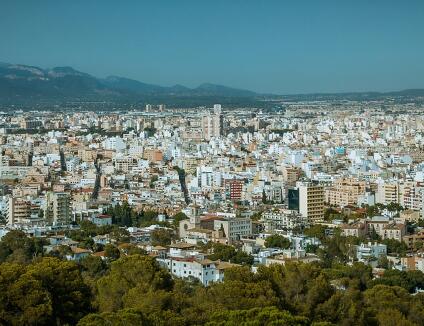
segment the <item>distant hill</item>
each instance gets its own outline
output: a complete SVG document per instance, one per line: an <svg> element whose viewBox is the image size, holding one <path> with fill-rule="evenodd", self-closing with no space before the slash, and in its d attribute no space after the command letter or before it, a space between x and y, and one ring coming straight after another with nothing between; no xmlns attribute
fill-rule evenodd
<svg viewBox="0 0 424 326"><path fill-rule="evenodd" d="M100 79L83 72L78 71L70 67L58 67L51 69L43 69L38 67L4 63L0 63L0 103L11 103L23 101L49 101L107 100L142 100L146 98L158 97L162 98L167 97L254 97L258 94L253 92L224 86L206 83L192 89L181 85L166 87L150 84L118 76L110 76L104 79Z"/></svg>
<svg viewBox="0 0 424 326"><path fill-rule="evenodd" d="M50 69L43 69L38 67L25 65L4 63L0 63L0 104L24 104L28 105L49 103L90 102L149 103L161 103L179 106L191 106L208 105L219 102L230 107L240 106L257 107L272 107L280 101L341 100L356 100L363 101L393 98L400 102L414 100L424 101L424 89L413 89L383 93L379 92L324 93L310 94L284 95L259 94L252 91L208 83L204 83L195 88L189 88L182 85L167 87L151 84L119 76L110 76L103 79L97 78L89 74L75 70L71 67L57 67Z"/></svg>

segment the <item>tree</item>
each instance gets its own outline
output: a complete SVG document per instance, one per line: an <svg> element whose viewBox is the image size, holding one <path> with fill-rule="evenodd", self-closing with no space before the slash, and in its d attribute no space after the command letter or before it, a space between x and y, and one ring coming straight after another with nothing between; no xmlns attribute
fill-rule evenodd
<svg viewBox="0 0 424 326"><path fill-rule="evenodd" d="M401 312L395 309L386 309L379 311L377 314L377 320L379 324L379 325L392 326L413 326L417 324L413 323L406 318Z"/></svg>
<svg viewBox="0 0 424 326"><path fill-rule="evenodd" d="M247 310L234 310L228 311L226 310L214 312L211 316L210 321L205 324L209 326L222 325L242 325L246 324L253 325L281 325L294 326L309 325L309 322L307 318L302 316L294 316L287 311L279 310L275 307L267 307L265 308L254 308Z"/></svg>
<svg viewBox="0 0 424 326"><path fill-rule="evenodd" d="M400 256L405 256L408 249L407 245L403 242L393 239L385 239L381 242L387 246L387 252L390 253L394 253Z"/></svg>
<svg viewBox="0 0 424 326"><path fill-rule="evenodd" d="M100 311L105 312L116 311L124 306L125 297L131 289L137 287L139 301L142 300L143 295L150 290L154 291L163 289L168 290L172 289L172 278L168 272L160 268L158 263L154 258L147 256L133 255L131 256L124 256L113 262L109 273L101 278L97 282L97 295L96 300Z"/></svg>
<svg viewBox="0 0 424 326"><path fill-rule="evenodd" d="M6 224L6 219L5 215L1 212L0 213L0 225L2 225Z"/></svg>
<svg viewBox="0 0 424 326"><path fill-rule="evenodd" d="M78 320L90 311L91 307L90 303L91 293L89 289L83 282L78 266L74 263L61 261L55 258L44 257L35 263L26 266L22 265L5 263L0 265L0 324L29 325L36 324L53 325L76 324Z"/></svg>
<svg viewBox="0 0 424 326"><path fill-rule="evenodd" d="M42 256L43 252L43 241L39 239L29 238L23 231L17 230L12 230L5 235L0 242L0 263L5 261L23 263L29 263L34 257L38 256Z"/></svg>
<svg viewBox="0 0 424 326"><path fill-rule="evenodd" d="M106 244L105 247L105 255L108 259L109 261L113 261L119 259L120 257L120 252L118 248L111 244Z"/></svg>
<svg viewBox="0 0 424 326"><path fill-rule="evenodd" d="M268 202L266 194L265 189L263 189L262 194L262 202L263 204L267 204Z"/></svg>
<svg viewBox="0 0 424 326"><path fill-rule="evenodd" d="M112 206L107 209L106 214L112 216L112 220L113 224L116 224L120 226L132 226L134 221L138 221L138 217L137 214L127 201L123 201L122 205L118 204L116 206L112 207Z"/></svg>
<svg viewBox="0 0 424 326"><path fill-rule="evenodd" d="M232 310L243 309L260 308L277 305L279 300L272 288L270 282L261 280L257 280L254 282L245 282L238 280L231 280L221 283L215 283L208 287L203 291L198 290L195 299L199 301L199 306L202 308L211 307L214 311L225 310Z"/></svg>
<svg viewBox="0 0 424 326"><path fill-rule="evenodd" d="M285 249L289 248L291 244L290 240L280 235L276 234L273 235L269 236L268 236L265 241L265 245L267 248L271 248L275 247Z"/></svg>
<svg viewBox="0 0 424 326"><path fill-rule="evenodd" d="M392 202L387 205L387 210L391 212L395 212L398 213L403 210L405 209L399 204L394 202Z"/></svg>
<svg viewBox="0 0 424 326"><path fill-rule="evenodd" d="M102 259L101 257L93 256L91 255L84 258L80 261L80 265L84 274L84 271L86 274L92 278L97 278L101 276L106 272L107 268L105 263Z"/></svg>
<svg viewBox="0 0 424 326"><path fill-rule="evenodd" d="M179 226L179 222L183 220L188 219L187 215L182 212L180 212L176 214L173 217L173 223L174 227L178 227Z"/></svg>
<svg viewBox="0 0 424 326"><path fill-rule="evenodd" d="M322 225L318 224L316 224L307 229L304 230L304 233L306 236L318 238L321 242L322 241L325 239L326 235L326 227Z"/></svg>
<svg viewBox="0 0 424 326"><path fill-rule="evenodd" d="M79 321L78 326L100 326L109 325L114 326L123 325L145 325L147 324L146 320L143 315L133 310L125 309L126 310L121 310L115 313L111 312L98 313L94 314L89 314Z"/></svg>
<svg viewBox="0 0 424 326"><path fill-rule="evenodd" d="M30 275L26 275L26 267L18 264L6 263L0 264L0 324L21 325L46 324L51 320L52 314L52 299L49 292L43 287L41 282Z"/></svg>
<svg viewBox="0 0 424 326"><path fill-rule="evenodd" d="M124 228L123 228L115 226L114 227L110 233L111 239L112 239L119 243L125 243L130 241L130 233Z"/></svg>
<svg viewBox="0 0 424 326"><path fill-rule="evenodd" d="M154 188L154 185L157 180L158 182L158 177L157 175L153 175L151 178L149 186L150 188Z"/></svg>
<svg viewBox="0 0 424 326"><path fill-rule="evenodd" d="M416 241L414 245L416 250L418 250L418 251L422 250L424 246L424 242L422 241Z"/></svg>
<svg viewBox="0 0 424 326"><path fill-rule="evenodd" d="M378 258L378 263L377 267L381 268L388 269L390 265L390 263L387 257L388 256L383 255Z"/></svg>
<svg viewBox="0 0 424 326"><path fill-rule="evenodd" d="M135 254L142 255L146 255L147 253L147 251L135 245L131 244L127 244L125 248L124 249L120 248L128 255L137 255Z"/></svg>
<svg viewBox="0 0 424 326"><path fill-rule="evenodd" d="M163 246L170 245L174 237L174 233L172 230L161 228L157 229L156 229L151 233L151 237L152 245L157 246Z"/></svg>
<svg viewBox="0 0 424 326"><path fill-rule="evenodd" d="M380 212L379 206L375 206L373 205L371 206L367 205L365 206L366 210L366 216L368 217L372 217L378 215Z"/></svg>
<svg viewBox="0 0 424 326"><path fill-rule="evenodd" d="M226 261L237 264L245 264L252 265L254 260L253 256L239 250L237 250L232 246L222 244L218 243L212 243L212 249L213 253L208 257L212 260L221 260Z"/></svg>
<svg viewBox="0 0 424 326"><path fill-rule="evenodd" d="M399 316L399 314L405 316L408 314L409 310L410 300L410 296L406 290L397 286L377 285L372 288L365 291L364 294L365 303L369 306L373 313L376 315L386 310L397 311L396 315ZM381 319L383 317L381 314L377 316L377 319ZM399 320L397 317L395 320Z"/></svg>
<svg viewBox="0 0 424 326"><path fill-rule="evenodd" d="M72 254L72 251L70 247L65 245L60 245L56 247L56 248L49 252L49 255L60 259L66 259L66 256Z"/></svg>
<svg viewBox="0 0 424 326"><path fill-rule="evenodd" d="M40 281L43 287L49 291L52 301L53 320L58 324L74 323L91 310L90 298L91 296L90 290L83 280L78 266L72 262L66 262L53 258L43 258L42 260L29 267L27 273Z"/></svg>
<svg viewBox="0 0 424 326"><path fill-rule="evenodd" d="M319 245L316 245L308 243L309 244L307 244L305 249L306 253L311 253L316 254L319 247L317 246Z"/></svg>
<svg viewBox="0 0 424 326"><path fill-rule="evenodd" d="M341 215L338 211L331 207L325 209L324 214L324 218L326 221L330 221L336 218L340 218L341 216Z"/></svg>
<svg viewBox="0 0 424 326"><path fill-rule="evenodd" d="M418 288L424 288L424 273L418 270L412 271L399 271L394 269L392 270L386 270L383 275L383 276L370 282L369 286L370 288L376 285L382 284L389 286L395 286L404 288L408 292L412 293Z"/></svg>

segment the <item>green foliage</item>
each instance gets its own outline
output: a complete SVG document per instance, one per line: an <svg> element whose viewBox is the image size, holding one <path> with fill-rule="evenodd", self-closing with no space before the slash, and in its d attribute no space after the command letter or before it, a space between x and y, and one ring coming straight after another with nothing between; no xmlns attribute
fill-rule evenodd
<svg viewBox="0 0 424 326"><path fill-rule="evenodd" d="M339 219L343 218L343 215L338 212L338 211L333 208L329 207L324 212L324 219L327 221L332 221L334 219Z"/></svg>
<svg viewBox="0 0 424 326"><path fill-rule="evenodd" d="M17 230L12 230L5 235L0 242L0 262L13 262L25 264L29 262L36 257L43 255L43 247L44 241L39 238L31 238L27 237L25 233L21 231Z"/></svg>
<svg viewBox="0 0 424 326"><path fill-rule="evenodd" d="M254 221L259 221L261 219L263 212L261 211L257 211L259 212L255 212L251 217L251 220Z"/></svg>
<svg viewBox="0 0 424 326"><path fill-rule="evenodd" d="M96 251L94 252L103 250L102 246L94 243L93 237L101 235L109 234L111 238L119 243L129 241L129 233L127 230L116 225L112 225L98 226L93 223L89 221L80 221L80 230L72 230L66 232L66 236L70 237L73 240L79 242L79 247L80 247Z"/></svg>
<svg viewBox="0 0 424 326"><path fill-rule="evenodd" d="M140 226L144 227L149 226L153 224L158 224L157 220L158 214L157 212L153 211L144 211L139 214L139 222Z"/></svg>
<svg viewBox="0 0 424 326"><path fill-rule="evenodd" d="M424 275L421 271L415 270L417 271L399 271L394 269L392 270L386 270L383 275L383 276L370 282L369 288L375 285L383 284L390 286L396 286L404 288L407 292L413 293L417 287L419 289L424 289Z"/></svg>
<svg viewBox="0 0 424 326"><path fill-rule="evenodd" d="M112 223L122 227L134 226L138 226L145 227L154 224L158 224L157 219L158 213L154 211L144 211L136 212L133 207L125 201L122 205L118 204L114 206L110 206L106 211L106 214L112 216Z"/></svg>
<svg viewBox="0 0 424 326"><path fill-rule="evenodd" d="M231 325L237 326L238 325L249 325L253 326L272 325L283 325L292 326L309 325L308 319L304 317L291 315L289 312L279 310L275 307L267 307L265 308L255 308L247 310L219 311L212 314L210 320L206 325L210 326Z"/></svg>
<svg viewBox="0 0 424 326"><path fill-rule="evenodd" d="M36 263L27 266L5 263L0 265L0 323L16 325L42 324L46 325L57 324L74 324L81 318L90 311L91 307L90 301L91 297L90 290L84 283L77 265L74 263L61 261L55 258L44 258Z"/></svg>
<svg viewBox="0 0 424 326"><path fill-rule="evenodd" d="M5 262L0 265L0 325L147 325L325 325L423 325L424 315L424 294L410 295L418 288L424 288L424 274L418 271L401 272L396 270L387 270L379 279L373 279L371 267L357 262L350 265L345 263L350 249L359 239L343 237L336 231L332 237L323 237L324 248L329 248L327 253L320 252L326 263L300 263L288 262L284 265L259 266L254 274L248 264L252 262L251 257L231 246L210 243L203 249L212 251L210 259L228 260L245 264L225 270L225 280L220 283L211 283L207 288L196 282L173 278L166 270L161 268L155 258L145 255L133 254L141 251L133 245L122 246L122 255L109 264L98 257L88 256L77 264L55 258L38 257L22 264ZM22 245L34 248L21 233L15 237L8 237L2 247L13 252ZM83 232L93 227L86 225ZM114 252L116 248L111 246L110 251Z"/></svg>
<svg viewBox="0 0 424 326"><path fill-rule="evenodd" d="M244 264L253 265L253 256L243 252L241 250L237 250L232 246L222 244L218 243L211 244L213 253L208 257L212 260L219 260L226 261L237 264Z"/></svg>
<svg viewBox="0 0 424 326"><path fill-rule="evenodd" d="M120 255L120 253L119 249L115 246L111 244L106 244L105 249L105 255L108 259L109 261L113 261L119 259Z"/></svg>
<svg viewBox="0 0 424 326"><path fill-rule="evenodd" d="M149 137L153 137L157 130L156 128L152 127L146 127L145 129L144 127L144 132L146 132L148 138Z"/></svg>
<svg viewBox="0 0 424 326"><path fill-rule="evenodd" d="M288 239L280 235L276 234L270 236L268 236L265 241L265 246L268 248L273 248L277 247L278 248L287 249L290 247L291 243Z"/></svg>
<svg viewBox="0 0 424 326"><path fill-rule="evenodd" d="M154 183L158 180L158 176L157 175L153 175L151 178L149 185L150 188L154 188Z"/></svg>
<svg viewBox="0 0 424 326"><path fill-rule="evenodd" d="M387 252L392 254L396 254L403 257L404 256L405 256L408 249L407 245L403 242L393 239L385 239L381 242L387 246Z"/></svg>
<svg viewBox="0 0 424 326"><path fill-rule="evenodd" d="M173 219L173 225L174 227L178 227L179 226L179 222L183 220L188 219L187 215L182 212L180 212L176 214L172 217Z"/></svg>
<svg viewBox="0 0 424 326"><path fill-rule="evenodd" d="M368 265L361 263L355 262L350 266L343 264L333 264L332 268L326 269L323 271L330 279L339 281L339 285L351 286L356 289L365 290L367 286L372 279L372 268Z"/></svg>
<svg viewBox="0 0 424 326"><path fill-rule="evenodd" d="M48 291L42 285L40 281L30 275L26 274L26 267L18 264L5 263L0 265L0 324L19 325L41 323L39 324L47 323L52 318L52 300Z"/></svg>
<svg viewBox="0 0 424 326"><path fill-rule="evenodd" d="M132 226L137 224L138 219L137 214L129 204L125 201L122 205L118 204L114 206L109 207L106 212L106 214L112 216L112 222L113 224L117 224L119 226Z"/></svg>
<svg viewBox="0 0 424 326"><path fill-rule="evenodd" d="M340 263L344 264L349 261L349 257L353 257L355 250L355 245L358 245L360 243L360 239L356 237L346 237L342 236L339 230L336 230L332 236L325 237L321 240L325 247L322 247L317 250L318 255L321 259L322 265L326 267L331 267L335 263Z"/></svg>
<svg viewBox="0 0 424 326"><path fill-rule="evenodd" d="M155 229L151 234L151 239L152 245L157 246L165 246L170 245L172 241L175 237L174 231L169 229L159 228L160 229Z"/></svg>
<svg viewBox="0 0 424 326"><path fill-rule="evenodd" d="M170 275L165 271L161 269L155 259L148 256L134 255L132 256L125 256L116 261L111 264L111 268L109 274L99 279L97 283L97 303L100 311L115 311L123 307L125 302L131 298L136 294L141 297L150 291L155 291L163 289L170 289L172 286L172 281Z"/></svg>
<svg viewBox="0 0 424 326"><path fill-rule="evenodd" d="M404 209L400 204L393 202L392 202L387 205L386 205L379 203L373 206L365 205L366 212L366 216L371 217L378 215L380 215L384 209L386 209L391 212L398 213L404 210Z"/></svg>
<svg viewBox="0 0 424 326"><path fill-rule="evenodd" d="M105 274L105 273L107 269L106 263L103 261L101 257L93 256L87 256L80 261L80 265L83 273L87 274L89 277L93 278L97 278Z"/></svg>
<svg viewBox="0 0 424 326"><path fill-rule="evenodd" d="M318 238L321 242L322 241L325 239L326 235L326 227L322 225L318 224L316 224L307 229L304 230L304 233L306 236Z"/></svg>
<svg viewBox="0 0 424 326"><path fill-rule="evenodd" d="M5 215L1 212L0 213L0 225L5 225L6 223L6 219Z"/></svg>

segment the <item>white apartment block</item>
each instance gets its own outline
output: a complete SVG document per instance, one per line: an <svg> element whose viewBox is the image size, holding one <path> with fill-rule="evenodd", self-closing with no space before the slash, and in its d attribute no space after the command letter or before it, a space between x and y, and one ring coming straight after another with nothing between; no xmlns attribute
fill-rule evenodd
<svg viewBox="0 0 424 326"><path fill-rule="evenodd" d="M307 225L307 221L305 217L301 214L294 210L281 209L279 210L274 210L263 213L261 220L264 223L266 232L272 232L276 230L291 230L304 227Z"/></svg>

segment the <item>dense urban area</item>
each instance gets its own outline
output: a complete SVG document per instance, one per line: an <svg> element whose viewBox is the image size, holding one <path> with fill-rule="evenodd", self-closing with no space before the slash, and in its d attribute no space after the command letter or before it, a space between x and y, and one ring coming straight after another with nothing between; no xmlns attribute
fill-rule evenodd
<svg viewBox="0 0 424 326"><path fill-rule="evenodd" d="M58 106L55 110L6 108L0 114L0 325L269 325L424 325L424 106L422 102L385 100L310 100L273 103L263 108L230 108L216 104L211 107L175 108L164 104L120 109L88 110L83 103L71 109Z"/></svg>

